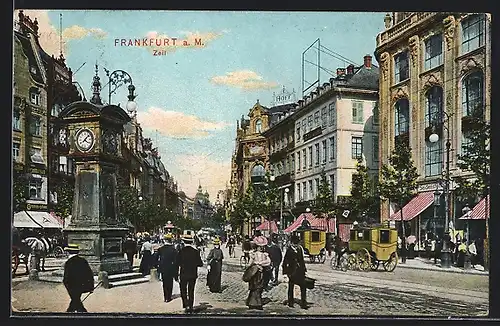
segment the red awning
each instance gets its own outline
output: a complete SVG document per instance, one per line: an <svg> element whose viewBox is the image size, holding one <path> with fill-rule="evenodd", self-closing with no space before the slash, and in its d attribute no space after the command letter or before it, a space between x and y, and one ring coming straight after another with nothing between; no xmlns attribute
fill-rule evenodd
<svg viewBox="0 0 500 326"><path fill-rule="evenodd" d="M276 222L274 221L270 221L266 220L256 228L256 230L267 231L271 230L273 233L277 233L278 232L278 228Z"/></svg>
<svg viewBox="0 0 500 326"><path fill-rule="evenodd" d="M480 200L480 202L476 204L472 210L458 219L462 220L485 220L487 215L489 216L490 213L489 208L490 210L490 199L489 194L488 196ZM486 198L488 202L487 208L486 205Z"/></svg>
<svg viewBox="0 0 500 326"><path fill-rule="evenodd" d="M418 194L408 202L408 204L403 207L403 218L405 221L409 221L420 214L432 204L434 200L434 192L423 192ZM401 220L401 210L400 210L390 216L390 220Z"/></svg>
<svg viewBox="0 0 500 326"><path fill-rule="evenodd" d="M336 222L335 218L330 219L320 218L315 216L311 213L303 213L287 228L283 232L290 233L301 227L303 219L307 219L311 225L312 228L321 230L334 233L336 229Z"/></svg>
<svg viewBox="0 0 500 326"><path fill-rule="evenodd" d="M352 227L352 224L339 224L339 234L338 234L340 238L343 242L349 242L350 238L350 231Z"/></svg>

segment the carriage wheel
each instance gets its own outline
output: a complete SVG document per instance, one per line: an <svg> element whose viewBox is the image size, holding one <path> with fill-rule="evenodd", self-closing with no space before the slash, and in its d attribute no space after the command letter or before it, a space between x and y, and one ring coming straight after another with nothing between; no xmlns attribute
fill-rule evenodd
<svg viewBox="0 0 500 326"><path fill-rule="evenodd" d="M391 272L395 269L397 265L398 257L396 252L395 252L393 253L392 253L388 260L383 262L383 266L386 271Z"/></svg>
<svg viewBox="0 0 500 326"><path fill-rule="evenodd" d="M380 262L379 260L375 259L372 258L372 261L371 268L374 272L375 271L378 269Z"/></svg>
<svg viewBox="0 0 500 326"><path fill-rule="evenodd" d="M337 255L334 251L332 254L331 262L330 260L330 266L333 270L337 269Z"/></svg>
<svg viewBox="0 0 500 326"><path fill-rule="evenodd" d="M19 263L19 258L17 254L13 253L12 256L12 275L14 276L16 272L20 262Z"/></svg>
<svg viewBox="0 0 500 326"><path fill-rule="evenodd" d="M359 269L363 271L367 271L371 269L371 256L369 252L364 248L363 248L359 250L356 255L357 261L358 261Z"/></svg>
<svg viewBox="0 0 500 326"><path fill-rule="evenodd" d="M64 256L64 252L62 248L58 246L54 250L54 254L55 258L60 258Z"/></svg>
<svg viewBox="0 0 500 326"><path fill-rule="evenodd" d="M357 259L356 258L355 254L351 254L346 258L347 264L346 264L347 269L352 270L358 269Z"/></svg>
<svg viewBox="0 0 500 326"><path fill-rule="evenodd" d="M343 255L340 259L340 266L339 266L342 271L345 272L349 269L349 261L347 256L345 255Z"/></svg>

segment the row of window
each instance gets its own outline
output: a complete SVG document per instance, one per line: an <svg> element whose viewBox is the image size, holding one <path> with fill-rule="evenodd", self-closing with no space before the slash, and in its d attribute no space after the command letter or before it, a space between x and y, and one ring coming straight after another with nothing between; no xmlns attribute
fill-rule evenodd
<svg viewBox="0 0 500 326"><path fill-rule="evenodd" d="M296 197L298 202L309 200L313 200L316 198L321 182L320 178L316 178L314 179L297 183L296 193L297 191ZM327 182L328 182L333 196L334 194L335 177L332 173L328 178Z"/></svg>
<svg viewBox="0 0 500 326"><path fill-rule="evenodd" d="M29 127L30 129L30 134L36 136L42 136L42 118L39 116L35 115L31 116ZM22 128L20 112L18 110L14 110L13 115L12 126L13 130L20 131L22 131Z"/></svg>
<svg viewBox="0 0 500 326"><path fill-rule="evenodd" d="M293 134L288 134L290 133L286 132L281 134L277 137L274 137L270 139L270 154L273 154L281 150L287 146L289 142L293 142Z"/></svg>
<svg viewBox="0 0 500 326"><path fill-rule="evenodd" d="M313 164L319 167L320 163L325 164L328 158L331 163L335 158L335 137L331 137L327 140L323 140L319 143L314 144L314 156L313 153L313 146L309 146L307 149L303 148L302 152L298 151L296 152L297 166L297 172L300 172L300 169L305 170L307 167L312 168Z"/></svg>
<svg viewBox="0 0 500 326"><path fill-rule="evenodd" d="M484 77L482 71L477 71L465 77L462 81L462 116L465 117L471 116L480 117L484 116ZM425 128L435 128L439 129L444 120L444 115L443 100L444 96L442 87L434 86L429 89L425 96ZM442 170L443 158L443 143L444 139L436 143L432 143L426 138L425 155L425 176L431 176L440 175ZM410 116L410 107L408 99L404 98L398 100L395 105L395 124L394 122L395 137L404 136L409 140ZM460 153L465 154L470 143L467 135L467 131L462 130L461 144Z"/></svg>
<svg viewBox="0 0 500 326"><path fill-rule="evenodd" d="M485 15L481 14L468 17L462 21L462 33L461 48L462 54L470 52L484 45L485 25ZM430 70L443 64L443 34L436 34L426 39L424 49L424 70ZM394 83L397 84L410 78L409 52L406 50L394 56L394 65L395 69L394 74Z"/></svg>
<svg viewBox="0 0 500 326"><path fill-rule="evenodd" d="M296 137L297 141L301 140L303 135L319 127L325 128L327 125L332 126L335 124L336 115L335 108L335 103L331 103L328 107L328 111L326 106L320 109L299 121L297 122L296 126Z"/></svg>

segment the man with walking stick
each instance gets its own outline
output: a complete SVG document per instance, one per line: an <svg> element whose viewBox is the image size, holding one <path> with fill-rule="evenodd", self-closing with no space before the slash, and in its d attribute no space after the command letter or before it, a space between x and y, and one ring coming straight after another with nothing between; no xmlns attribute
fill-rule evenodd
<svg viewBox="0 0 500 326"><path fill-rule="evenodd" d="M87 261L78 255L79 251L78 245L70 244L64 249L69 253L69 257L64 266L64 272L63 283L65 286L71 299L69 306L66 312L87 312L81 300L81 295L88 292L92 293L94 290L94 280L93 273Z"/></svg>

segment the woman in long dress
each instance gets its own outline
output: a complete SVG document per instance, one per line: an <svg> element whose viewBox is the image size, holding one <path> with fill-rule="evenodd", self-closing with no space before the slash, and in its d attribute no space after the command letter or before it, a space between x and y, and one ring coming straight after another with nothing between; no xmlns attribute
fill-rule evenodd
<svg viewBox="0 0 500 326"><path fill-rule="evenodd" d="M210 291L214 293L218 293L222 291L221 286L222 262L224 258L222 250L220 248L220 241L217 239L213 241L214 248L209 252L207 259L208 265L210 268L207 277L207 286L209 287Z"/></svg>
<svg viewBox="0 0 500 326"><path fill-rule="evenodd" d="M248 297L246 301L246 305L251 309L255 309L262 310L263 308L262 298L263 286L263 273L264 267L267 267L271 265L271 261L269 256L266 250L266 246L268 242L264 236L257 236L253 241L256 247L250 254L250 262L249 266L257 265L258 269L257 270L249 282L249 293Z"/></svg>
<svg viewBox="0 0 500 326"><path fill-rule="evenodd" d="M146 237L144 243L143 243L140 251L142 258L141 257L140 269L139 271L141 272L143 276L149 275L150 273L151 268L152 264L152 245L149 237Z"/></svg>

